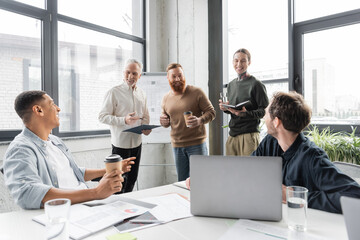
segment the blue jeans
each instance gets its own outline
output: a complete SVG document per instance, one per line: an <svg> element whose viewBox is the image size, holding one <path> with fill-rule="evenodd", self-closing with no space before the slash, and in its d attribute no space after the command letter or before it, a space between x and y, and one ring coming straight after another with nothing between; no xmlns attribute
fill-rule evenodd
<svg viewBox="0 0 360 240"><path fill-rule="evenodd" d="M189 160L191 155L208 155L208 152L207 147L205 141L203 144L190 146L186 147L174 147L173 150L175 162L176 167L178 176L178 181L182 181L187 179L189 177L190 169Z"/></svg>

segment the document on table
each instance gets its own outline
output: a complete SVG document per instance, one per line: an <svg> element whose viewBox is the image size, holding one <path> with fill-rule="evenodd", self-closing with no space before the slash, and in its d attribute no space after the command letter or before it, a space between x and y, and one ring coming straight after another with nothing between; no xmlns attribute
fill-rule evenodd
<svg viewBox="0 0 360 240"><path fill-rule="evenodd" d="M186 185L185 181L179 181L181 182L177 182L173 183L173 185L184 189L189 190L186 186Z"/></svg>
<svg viewBox="0 0 360 240"><path fill-rule="evenodd" d="M142 201L150 203L157 206L147 212L134 218L128 219L123 222L116 224L115 226L119 232L126 232L130 231L137 230L148 227L157 225L171 221L184 218L191 217L192 215L190 212L190 202L186 199L178 194L169 194L165 195L149 198L141 199ZM136 220L146 220L141 223L132 223L131 220ZM154 221L152 224L151 220Z"/></svg>
<svg viewBox="0 0 360 240"><path fill-rule="evenodd" d="M293 231L287 228L283 228L265 224L256 221L246 220L240 219L229 228L228 231L223 234L218 240L226 240L230 239L239 240L259 240L257 239L266 240L288 240L292 239L303 240L325 240L321 237L307 232L303 232Z"/></svg>
<svg viewBox="0 0 360 240"><path fill-rule="evenodd" d="M150 130L154 128L160 127L160 125L148 125L145 124L138 126L124 130L122 131L125 132L131 132L137 134L142 134L142 130Z"/></svg>
<svg viewBox="0 0 360 240"><path fill-rule="evenodd" d="M69 229L69 234L71 238L76 240L81 239L101 230L111 226L128 218L136 216L142 214L146 212L151 208L149 206L155 207L156 205L146 203L139 205L131 202L127 202L125 198L121 198L122 200L113 201L116 198L112 198L111 201L105 200L103 204L102 201L93 201L96 203L94 205L76 204L71 206L70 210ZM47 218L45 214L34 216L33 220L41 224L46 225L47 221Z"/></svg>

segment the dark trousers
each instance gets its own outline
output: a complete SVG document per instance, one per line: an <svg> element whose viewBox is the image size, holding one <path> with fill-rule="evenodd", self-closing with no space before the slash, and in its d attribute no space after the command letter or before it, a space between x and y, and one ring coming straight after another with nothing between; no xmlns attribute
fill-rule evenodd
<svg viewBox="0 0 360 240"><path fill-rule="evenodd" d="M117 154L121 156L124 159L131 157L136 157L135 161L134 159L135 164L131 165L131 171L122 175L124 178L123 187L120 193L123 193L130 192L133 190L135 183L137 179L140 162L142 145L141 143L139 147L129 149L119 148L116 147L112 145L112 154Z"/></svg>

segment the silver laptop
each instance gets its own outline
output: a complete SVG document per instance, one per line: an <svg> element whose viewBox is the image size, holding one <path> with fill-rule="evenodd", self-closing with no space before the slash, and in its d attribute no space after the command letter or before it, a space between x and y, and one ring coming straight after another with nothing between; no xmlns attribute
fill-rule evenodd
<svg viewBox="0 0 360 240"><path fill-rule="evenodd" d="M191 211L192 215L231 218L235 218L278 221L282 220L282 159L279 157L250 157L228 156L208 156L192 155L190 158L190 166L191 186L190 193Z"/></svg>
<svg viewBox="0 0 360 240"><path fill-rule="evenodd" d="M342 196L340 199L342 209L345 221L348 237L349 240L356 240L360 239L360 230L359 226L360 214L360 199Z"/></svg>

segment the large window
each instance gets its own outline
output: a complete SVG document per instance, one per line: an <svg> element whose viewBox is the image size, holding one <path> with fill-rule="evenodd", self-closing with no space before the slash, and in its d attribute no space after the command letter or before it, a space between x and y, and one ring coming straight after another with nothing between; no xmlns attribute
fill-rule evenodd
<svg viewBox="0 0 360 240"><path fill-rule="evenodd" d="M41 78L41 72L38 67L34 67L36 64L41 62L41 22L42 21L6 11L0 10L0 24L0 83L0 116L0 130L21 129L23 124L14 110L14 99L22 90L37 89L41 89L42 85L40 80ZM4 24L11 22L14 24Z"/></svg>
<svg viewBox="0 0 360 240"><path fill-rule="evenodd" d="M359 92L360 86L359 61L358 61L360 50L360 24L359 24L312 33L304 34L304 96L308 103L312 106L313 114L312 123L334 124L360 124L360 96Z"/></svg>
<svg viewBox="0 0 360 240"><path fill-rule="evenodd" d="M126 60L131 57L142 59L142 45L138 43L90 30L59 22L58 30L59 34L59 42L58 47L59 59L58 63L59 67L59 106L61 107L60 118L61 122L60 127L60 131L71 131L103 129L108 127L98 122L98 114L101 108L103 99L106 92L113 86L121 83L123 78L123 70Z"/></svg>
<svg viewBox="0 0 360 240"><path fill-rule="evenodd" d="M45 0L15 0L22 3L28 4L32 6L44 9L45 7Z"/></svg>
<svg viewBox="0 0 360 240"><path fill-rule="evenodd" d="M357 68L359 67L358 55L360 52L359 42L360 38L360 9L360 5L358 1L344 1L340 4L334 1L326 1L326 8L321 7L316 4L311 8L303 7L309 4L309 1L297 1L295 5L295 17L308 16L300 18L308 21L302 21L294 23L294 75L299 81L294 84L296 90L302 93L312 108L313 114L312 123L317 124L320 128L329 126L336 131L351 131L356 127L359 134L360 116L360 98L358 92L360 86ZM337 8L330 8L336 3Z"/></svg>
<svg viewBox="0 0 360 240"><path fill-rule="evenodd" d="M240 48L245 48L250 51L252 59L248 71L264 83L268 89L268 94L271 95L274 89L283 89L288 90L288 6L287 1L279 0L270 1L266 0L249 1L245 0L228 0L227 3L227 29L227 50L225 49L228 61L228 79L224 79L225 83L236 77L236 73L232 65L233 53ZM278 80L281 79L284 81L273 82L273 80ZM276 15L274 11L276 8Z"/></svg>
<svg viewBox="0 0 360 240"><path fill-rule="evenodd" d="M319 0L315 1L307 0L268 1L264 0L251 1L239 0L224 1L225 12L224 17L225 24L224 45L224 64L228 69L228 78L224 77L225 83L237 76L232 66L232 57L235 50L242 47L247 48L252 54L252 62L248 71L262 81L267 88L269 97L276 91L296 90L303 95L312 108L313 112L312 123L321 127L330 125L334 131L340 130L351 131L352 127L357 127L357 133L360 133L360 98L358 92L360 87L357 70L359 65L358 60L360 33L360 2L356 0L345 0L340 3L336 0Z"/></svg>
<svg viewBox="0 0 360 240"><path fill-rule="evenodd" d="M143 16L144 0L112 0L104 2L92 1L41 0L33 1L22 0L16 1L6 1L0 0L0 21L5 24L0 24L0 79L1 89L0 114L7 117L0 118L0 140L10 140L22 129L22 123L13 108L14 99L23 90L41 89L50 94L61 109L60 116L60 128L54 129L53 133L62 136L69 136L108 133L108 126L99 123L97 115L100 109L105 92L122 81L122 74L125 61L131 57L144 62L145 42L143 35Z"/></svg>
<svg viewBox="0 0 360 240"><path fill-rule="evenodd" d="M360 8L360 0L345 0L341 1L337 0L295 0L295 22L299 22L309 20L334 14L352 10Z"/></svg>
<svg viewBox="0 0 360 240"><path fill-rule="evenodd" d="M58 13L71 17L92 23L133 35L141 37L143 36L142 11L142 0L108 0L104 1L94 0L58 0Z"/></svg>

